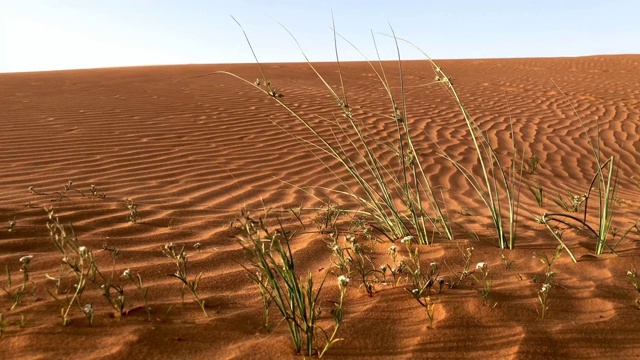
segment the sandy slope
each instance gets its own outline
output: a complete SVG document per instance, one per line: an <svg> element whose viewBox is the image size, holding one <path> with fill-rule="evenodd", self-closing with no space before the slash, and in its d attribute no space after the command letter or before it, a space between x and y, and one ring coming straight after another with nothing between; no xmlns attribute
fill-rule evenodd
<svg viewBox="0 0 640 360"><path fill-rule="evenodd" d="M243 206L257 214L263 205L276 208L322 205L300 187L316 186L308 191L322 197L327 194L316 187L337 188L335 178L296 136L310 139L306 130L267 97L230 76L194 77L219 70L231 71L252 81L260 75L255 65L202 65L9 74L0 74L0 164L0 220L3 225L16 218L16 232L0 231L0 267L9 266L18 284L19 257L33 253L31 280L23 303L11 312L9 299L2 293L0 312L9 323L24 315L27 327L8 326L0 339L4 358L238 358L293 358L286 327L281 323L271 335L261 329L262 312L257 288L249 281L239 263L244 257L228 224ZM488 307L483 305L472 278L435 296L435 329L428 329L425 313L402 287L379 285L371 298L353 281L345 305L345 320L339 336L345 339L329 351L328 358L575 358L640 356L640 311L633 304L638 295L628 282L625 272L638 263L638 234L634 232L618 248L620 255L589 256L594 242L567 231L566 240L582 261L574 265L565 253L554 265L556 285L551 292L548 319L540 320L535 277L545 270L532 253L552 253L557 243L531 216L544 212L524 188L517 250L500 252L479 198L451 165L437 155L433 139L457 161L478 170L465 123L441 87L429 85L434 75L426 62L403 62L409 119L429 177L444 194L452 220L479 234L477 241L460 229L455 244L438 238L432 247L420 247L423 262L446 262L458 272L462 263L460 248L475 247L473 262L487 261L495 280ZM541 166L535 174L523 176L526 182L540 181L547 194L545 210L558 211L550 198L557 192L584 192L595 169L584 129L595 139L597 120L603 154L620 158L619 225L621 230L638 217L638 188L629 177L639 173L640 143L640 56L598 56L578 58L441 61L440 65L451 75L467 107L502 156L511 150L509 118L520 150L537 154ZM82 244L93 250L104 272L118 275L128 268L140 273L149 289L153 321L146 322L140 299L130 284L125 288L134 310L117 322L97 288L91 285L84 298L97 306L94 326L90 328L77 309L72 310L72 325L62 328L58 307L44 289L54 287L44 274L58 274L60 256L48 236L44 206L53 206L63 222L72 222ZM319 115L332 120L339 109L310 69L305 64L273 64L263 67L272 84L285 94L285 101L306 115ZM379 114L389 114L388 99L366 63L341 64L351 105L378 140L388 139L395 125ZM182 306L178 281L168 276L175 268L159 249L168 241L188 247L193 274L204 272L200 291L209 306L210 318L205 318L187 293ZM321 235L305 234L295 238L294 249L299 268L322 275L330 266L330 254ZM69 179L85 194L92 183L108 197L94 200L71 191L68 199L59 202L29 193L29 185L44 193L58 192ZM123 197L134 198L144 219L138 224L127 224ZM316 65L332 85L339 84L335 64ZM395 93L400 92L395 62L384 65ZM386 253L389 243L374 246L374 257L379 264L390 261ZM329 278L323 298L334 301L338 293L333 276ZM314 116L310 121L326 134L331 134L327 121ZM121 249L114 266L111 252L101 250L103 245ZM510 270L502 264L500 253L516 261ZM315 153L340 175L346 173L322 155ZM472 216L454 214L467 207ZM202 243L201 251L192 250L195 243Z"/></svg>

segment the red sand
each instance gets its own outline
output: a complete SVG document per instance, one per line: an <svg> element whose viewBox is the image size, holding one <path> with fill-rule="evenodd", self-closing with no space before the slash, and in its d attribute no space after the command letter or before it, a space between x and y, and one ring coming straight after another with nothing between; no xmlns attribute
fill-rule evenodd
<svg viewBox="0 0 640 360"><path fill-rule="evenodd" d="M10 324L24 315L26 328L9 324L0 338L1 358L57 359L66 358L107 359L294 358L286 326L282 322L271 335L260 328L263 318L259 293L242 269L243 255L227 225L244 205L257 215L262 205L278 208L319 206L317 201L291 185L336 187L335 179L294 135L307 136L308 132L266 96L228 76L191 77L219 70L231 71L252 80L260 76L256 65L200 65L7 74L0 74L0 162L3 168L0 184L0 267L10 266L16 284L20 283L19 257L32 253L32 276L22 303L13 310L5 293L0 299L0 312ZM532 220L533 215L560 210L551 200L556 191L584 192L594 171L593 159L572 103L594 140L598 120L603 154L621 159L619 196L625 201L617 208L621 230L637 218L639 189L629 177L639 173L640 56L599 56L577 58L440 61L440 65L452 77L465 104L502 156L509 153L509 119L511 115L518 144L541 159L538 173L523 176L525 181L539 180L547 194L543 210L538 207L528 190L522 189L519 235L515 251L500 251L487 213L476 194L450 164L438 156L425 131L455 159L468 166L477 162L465 124L442 88L423 86L434 78L427 62L403 62L407 89L409 121L431 181L444 192L453 221L465 223L481 237L476 241L461 231L455 244L438 238L433 246L420 247L423 263L445 261L457 270L462 262L458 247L474 246L474 262L487 261L495 279L488 306L483 306L475 280L433 296L436 303L434 329L428 329L426 314L402 287L378 285L372 298L352 280L345 303L345 320L339 334L343 340L328 351L326 358L626 358L640 356L640 312L633 303L640 296L627 281L626 272L638 263L637 233L632 233L618 248L620 255L589 256L595 242L567 231L567 243L581 261L574 265L566 253L554 264L555 286L550 294L548 318L540 320L537 293L541 286L531 280L545 269L532 253L552 253L558 244L545 229ZM81 244L93 250L103 271L118 276L128 267L141 274L148 288L153 320L148 323L132 284L125 287L136 307L118 322L96 286L90 285L83 299L95 303L95 324L91 328L77 308L71 311L72 324L62 327L58 306L44 289L54 287L44 274L58 274L60 257L48 235L43 207L52 205L63 223L73 222ZM264 67L270 82L285 94L284 100L306 113L330 117L339 110L306 64L271 64ZM386 97L365 63L346 63L342 65L351 104L365 108L370 114L359 114L381 140L393 125L371 113L388 111ZM210 318L205 318L188 293L183 307L172 262L159 251L168 241L188 247L193 274L204 271L200 293L209 306ZM330 253L319 234L295 237L295 256L301 270L329 269ZM69 180L86 193L91 183L107 194L107 199L88 199L72 193L69 200L58 202L27 192L29 186L46 193L57 191ZM127 224L123 197L134 198L144 219L138 224ZM317 65L333 85L337 83L335 63ZM323 299L336 300L337 286L330 276ZM114 268L110 252L100 250L103 244L121 249ZM376 247L377 259L388 262L385 243ZM516 261L511 270L505 269L499 254ZM4 226L15 217L17 230L9 233ZM472 215L466 218L452 213L466 207ZM396 71L397 64L388 62L387 71ZM201 252L192 251L197 242L203 245ZM273 308L273 324L280 321ZM389 80L397 87L397 75Z"/></svg>

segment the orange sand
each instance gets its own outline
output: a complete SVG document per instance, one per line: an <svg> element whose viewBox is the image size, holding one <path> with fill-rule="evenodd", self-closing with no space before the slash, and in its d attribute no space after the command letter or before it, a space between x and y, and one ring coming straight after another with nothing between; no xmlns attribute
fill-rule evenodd
<svg viewBox="0 0 640 360"><path fill-rule="evenodd" d="M3 169L0 184L0 268L9 265L16 285L21 280L19 257L32 253L32 280L21 305L9 312L10 301L1 293L0 311L9 323L24 315L27 327L8 326L0 339L3 359L129 359L294 358L288 333L283 322L269 335L261 328L263 315L258 291L239 264L245 260L228 224L244 205L258 215L262 204L276 208L320 206L317 200L291 185L336 187L334 178L294 135L305 137L309 133L267 97L229 76L191 77L219 70L231 71L252 80L260 76L256 65L194 65L8 74L0 74L0 163ZM637 233L632 233L618 248L620 255L589 256L595 242L567 231L568 245L581 260L575 265L565 253L554 265L556 285L550 294L548 318L540 320L535 275L544 273L543 266L532 253L552 253L558 243L531 218L544 212L523 187L517 251L500 251L487 213L476 194L450 164L435 154L436 149L425 132L457 160L470 167L477 162L465 124L444 91L436 86L423 86L434 78L426 61L404 61L409 118L429 179L444 192L452 221L465 224L480 236L476 241L460 230L457 244L438 239L433 246L420 246L423 263L445 261L458 271L462 261L458 247L475 247L473 262L487 261L495 280L488 307L483 305L472 278L433 297L436 302L434 329L428 329L426 314L402 287L378 285L372 298L352 280L345 303L345 321L338 336L345 339L328 351L326 358L499 358L626 358L640 356L640 313L633 301L640 296L627 281L626 271L638 263ZM593 158L572 104L594 137L598 120L603 153L621 158L619 224L621 230L638 217L639 189L629 177L639 172L640 55L544 59L508 59L441 61L440 65L452 77L468 109L502 156L509 152L509 115L513 120L517 143L540 158L539 172L524 176L525 181L539 180L545 190L547 211L560 210L551 200L556 191L584 192L594 171ZM52 205L64 223L72 222L81 244L93 250L104 273L112 269L111 252L101 250L103 244L121 249L113 270L116 277L128 268L140 273L149 289L153 320L149 323L131 284L125 288L136 306L118 322L97 288L90 284L84 298L96 305L95 324L91 328L77 309L71 310L72 324L63 328L58 307L44 289L54 287L44 274L58 275L60 256L48 236L44 206ZM306 113L331 117L338 109L306 64L269 64L264 68L272 84L286 95L284 100ZM377 137L383 140L394 125L372 113L388 111L386 97L365 63L346 63L342 64L351 104L369 110L357 112ZM188 247L193 274L204 271L200 292L212 316L205 318L188 293L182 307L177 279L166 276L176 270L159 249L168 241ZM293 239L299 271L328 269L330 253L320 235L306 234ZM107 194L106 200L84 198L75 193L61 203L28 193L28 186L51 194L70 180L86 193L91 183ZM127 210L120 199L134 198L144 219L138 224L126 223ZM338 83L334 63L317 65L333 85ZM330 276L322 299L335 300L338 286ZM388 262L387 243L376 246L376 260ZM505 269L500 257L502 253L515 262L511 270ZM4 226L15 217L16 232L8 232ZM472 216L464 217L454 212L467 207ZM388 74L397 69L396 63L387 63ZM203 245L201 252L192 251L197 242ZM280 322L274 307L273 324ZM313 122L328 131L321 120ZM389 79L397 87L397 75Z"/></svg>

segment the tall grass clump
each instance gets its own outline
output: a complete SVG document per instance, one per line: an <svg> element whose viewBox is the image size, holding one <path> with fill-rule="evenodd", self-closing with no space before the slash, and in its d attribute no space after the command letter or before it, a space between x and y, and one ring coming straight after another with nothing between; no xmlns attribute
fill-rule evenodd
<svg viewBox="0 0 640 360"><path fill-rule="evenodd" d="M393 139L385 143L372 138L372 132L353 110L357 105L351 103L344 82L337 49L337 34L334 30L334 39L340 90L336 90L309 60L293 35L287 30L301 50L306 61L335 103L334 119L328 119L318 115L308 116L285 101L284 96L269 80L252 47L247 35L241 27L259 68L261 78L251 81L229 72L221 71L216 73L233 76L268 96L309 130L315 141L297 138L308 146L335 159L347 172L348 176L342 176L332 171L328 164L322 162L335 176L340 187L328 190L340 195L345 195L356 201L362 209L357 212L370 218L377 228L393 241L410 235L415 237L420 244L430 244L436 233L453 240L453 234L447 221L444 208L426 174L409 128L402 64L398 60L398 71L400 79L400 96L396 98L381 62L379 67L367 61L379 81L382 91L382 96L386 97L389 105L387 114L374 114L381 121L394 124ZM320 120L333 126L330 134L326 134L314 124L314 120ZM339 141L338 136L344 136L347 140Z"/></svg>
<svg viewBox="0 0 640 360"><path fill-rule="evenodd" d="M595 172L585 193L581 195L572 195L574 200L571 208L561 207L572 212L577 212L584 201L584 210L582 218L576 215L564 213L544 213L538 221L545 225L552 235L565 249L573 261L578 261L563 241L561 233L552 227L551 223L558 223L579 230L585 229L589 235L595 240L594 254L600 255L607 249L614 253L616 247L636 226L640 220L636 220L619 238L614 244L618 232L614 225L614 209L617 203L618 177L618 168L616 164L615 156L606 157L603 162L603 153L600 146L599 124L596 124L597 135L595 144L589 135L582 119L573 107L574 112L582 126L583 132L588 141L595 165ZM597 218L596 224L591 224L588 218L589 203L592 198L591 204L595 201L598 209L596 214Z"/></svg>
<svg viewBox="0 0 640 360"><path fill-rule="evenodd" d="M446 154L443 154L467 180L488 209L497 233L498 242L501 249L515 249L516 231L518 216L520 186L516 186L520 181L525 167L522 160L519 167L517 160L518 156L512 124L511 125L511 135L513 150L511 158L511 165L507 166L503 165L496 152L491 145L488 137L478 126L466 109L450 77L432 60L422 50L418 49L428 58L435 72L435 81L441 84L451 97L463 117L469 131L481 170L481 175L476 175L469 169ZM530 165L531 172L535 171L535 166Z"/></svg>
<svg viewBox="0 0 640 360"><path fill-rule="evenodd" d="M340 296L331 312L334 321L333 330L328 332L319 325L321 312L319 297L323 289L328 271L316 287L310 271L303 277L298 277L290 244L295 233L286 230L279 219L279 228L272 230L265 223L265 217L261 217L257 220L251 218L245 210L238 220L242 235L237 238L244 251L250 266L245 268L250 279L259 287L265 311L265 326L270 332L269 317L269 310L272 304L276 306L287 325L296 353L308 356L318 355L320 357L336 342L342 340L335 337L343 320L343 303L349 278L343 274L338 277Z"/></svg>

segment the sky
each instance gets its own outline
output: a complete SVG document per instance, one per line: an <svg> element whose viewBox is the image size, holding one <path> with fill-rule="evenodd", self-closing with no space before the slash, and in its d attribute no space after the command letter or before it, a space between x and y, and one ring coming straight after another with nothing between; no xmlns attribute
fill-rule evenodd
<svg viewBox="0 0 640 360"><path fill-rule="evenodd" d="M391 36L390 24L397 36L411 41L435 59L576 56L604 54L640 53L640 0L414 0L316 0L174 0L0 0L0 72L13 72L148 65L209 63L245 63L254 61L241 29L230 16L235 17L244 27L260 62L304 62L304 57L295 42L279 22L294 35L311 61L335 61L332 14L337 32L349 40L369 59L377 58L372 35L373 32L381 59L397 59L396 47ZM344 40L338 40L340 60L364 60L363 56ZM399 50L403 59L424 58L415 49L403 43Z"/></svg>

